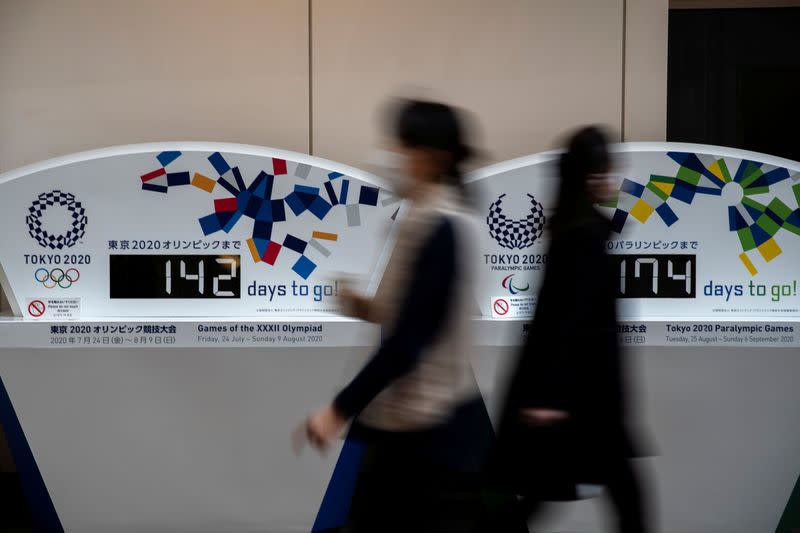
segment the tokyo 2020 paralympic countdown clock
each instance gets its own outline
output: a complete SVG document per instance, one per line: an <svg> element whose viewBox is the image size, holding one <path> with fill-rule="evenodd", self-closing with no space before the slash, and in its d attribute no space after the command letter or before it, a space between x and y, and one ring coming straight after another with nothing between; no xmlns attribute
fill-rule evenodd
<svg viewBox="0 0 800 533"><path fill-rule="evenodd" d="M202 143L161 143L105 149L71 156L12 171L0 177L0 216L5 232L0 254L4 290L18 316L30 320L146 320L233 319L306 321L337 320L337 281L342 274L364 280L368 289L375 289L392 246L392 222L402 214L400 199L381 187L379 178L347 166L301 154L251 146ZM718 147L655 143L616 145L619 177L615 198L602 206L614 229L607 246L618 274L615 285L628 342L648 344L679 343L797 345L794 325L800 316L797 273L800 260L800 164L780 158ZM547 152L491 166L472 173L467 182L484 227L480 243L482 278L475 288L479 337L488 343L514 343L520 332L507 324L527 320L535 310L536 295L547 264L547 222L554 209L558 152ZM342 343L352 342L352 334L342 333Z"/></svg>
<svg viewBox="0 0 800 533"><path fill-rule="evenodd" d="M610 219L613 231L606 245L618 275L614 287L619 299L623 339L630 343L797 346L798 338L796 325L800 314L800 163L765 155L720 147L669 143L627 143L614 147L618 178L614 198L599 208ZM554 210L558 152L548 152L494 165L473 173L470 185L485 218L482 264L487 281L478 289L482 315L497 318L517 318L531 316L547 262L547 220Z"/></svg>

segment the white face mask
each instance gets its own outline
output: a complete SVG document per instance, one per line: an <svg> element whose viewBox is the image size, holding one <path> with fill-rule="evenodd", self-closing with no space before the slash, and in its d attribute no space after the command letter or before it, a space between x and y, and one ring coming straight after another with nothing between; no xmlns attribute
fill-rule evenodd
<svg viewBox="0 0 800 533"><path fill-rule="evenodd" d="M587 176L586 187L594 202L599 203L607 202L613 198L614 194L614 185L619 181L616 175L611 173L595 173Z"/></svg>
<svg viewBox="0 0 800 533"><path fill-rule="evenodd" d="M399 196L403 198L407 197L410 192L413 182L412 178L406 173L407 163L407 156L397 152L389 150L376 150L368 160L368 164L373 173L385 180L387 187Z"/></svg>

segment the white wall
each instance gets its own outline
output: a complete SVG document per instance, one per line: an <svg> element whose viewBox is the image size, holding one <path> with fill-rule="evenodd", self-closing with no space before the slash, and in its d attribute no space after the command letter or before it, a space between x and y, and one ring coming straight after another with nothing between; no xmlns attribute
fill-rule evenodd
<svg viewBox="0 0 800 533"><path fill-rule="evenodd" d="M491 161L499 161L548 149L565 130L580 124L600 122L620 131L622 78L623 6L622 0L505 0L497 3L480 0L388 0L377 2L366 0L315 1L313 9L314 105L314 145L316 153L357 165L375 142L377 131L375 115L388 96L400 90L449 101L472 111L482 126L484 146Z"/></svg>
<svg viewBox="0 0 800 533"><path fill-rule="evenodd" d="M375 143L375 114L387 96L416 87L431 95L471 109L482 126L488 162L548 149L571 127L588 122L605 123L628 140L664 140L666 112L666 46L667 0L389 0L69 0L5 0L0 3L0 171L63 154L110 145L163 140L213 140L267 145L315 154L359 165Z"/></svg>
<svg viewBox="0 0 800 533"><path fill-rule="evenodd" d="M63 154L105 146L150 141L183 140L228 141L280 147L305 152L308 146L308 6L304 0L141 0L119 1L91 0L5 0L0 3L0 171Z"/></svg>
<svg viewBox="0 0 800 533"><path fill-rule="evenodd" d="M626 25L624 80L624 137L626 141L662 141L666 139L667 64L668 20L667 0L634 0L626 2Z"/></svg>

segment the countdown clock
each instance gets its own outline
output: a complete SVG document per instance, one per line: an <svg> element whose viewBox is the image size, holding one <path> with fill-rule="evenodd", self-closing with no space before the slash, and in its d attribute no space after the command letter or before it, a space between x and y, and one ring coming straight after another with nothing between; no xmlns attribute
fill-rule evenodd
<svg viewBox="0 0 800 533"><path fill-rule="evenodd" d="M615 269L619 274L619 281L617 287L617 297L646 299L653 298L696 298L696 255L665 255L655 254L653 255L613 255L612 259L615 264Z"/></svg>
<svg viewBox="0 0 800 533"><path fill-rule="evenodd" d="M146 298L160 299L169 298L187 299L196 298L240 298L241 290L240 263L241 257L237 255L110 255L110 299Z"/></svg>
<svg viewBox="0 0 800 533"><path fill-rule="evenodd" d="M0 248L0 281L16 315L31 318L49 318L39 310L80 309L69 318L136 317L314 317L339 315L336 280L343 274L363 282L366 291L377 286L392 243L392 228L402 203L373 175L345 165L299 153L252 146L217 143L158 143L107 148L48 161L0 175L0 222L7 237Z"/></svg>

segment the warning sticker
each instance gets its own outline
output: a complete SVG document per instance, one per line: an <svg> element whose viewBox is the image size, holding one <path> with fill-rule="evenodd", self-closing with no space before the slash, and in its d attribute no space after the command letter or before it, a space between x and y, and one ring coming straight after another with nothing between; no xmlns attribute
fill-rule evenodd
<svg viewBox="0 0 800 533"><path fill-rule="evenodd" d="M532 317L534 312L536 298L529 296L505 296L501 297L491 297L491 309L493 318L528 318Z"/></svg>
<svg viewBox="0 0 800 533"><path fill-rule="evenodd" d="M60 320L76 319L80 317L80 309L81 305L80 298L28 298L26 304L26 317L37 319Z"/></svg>

